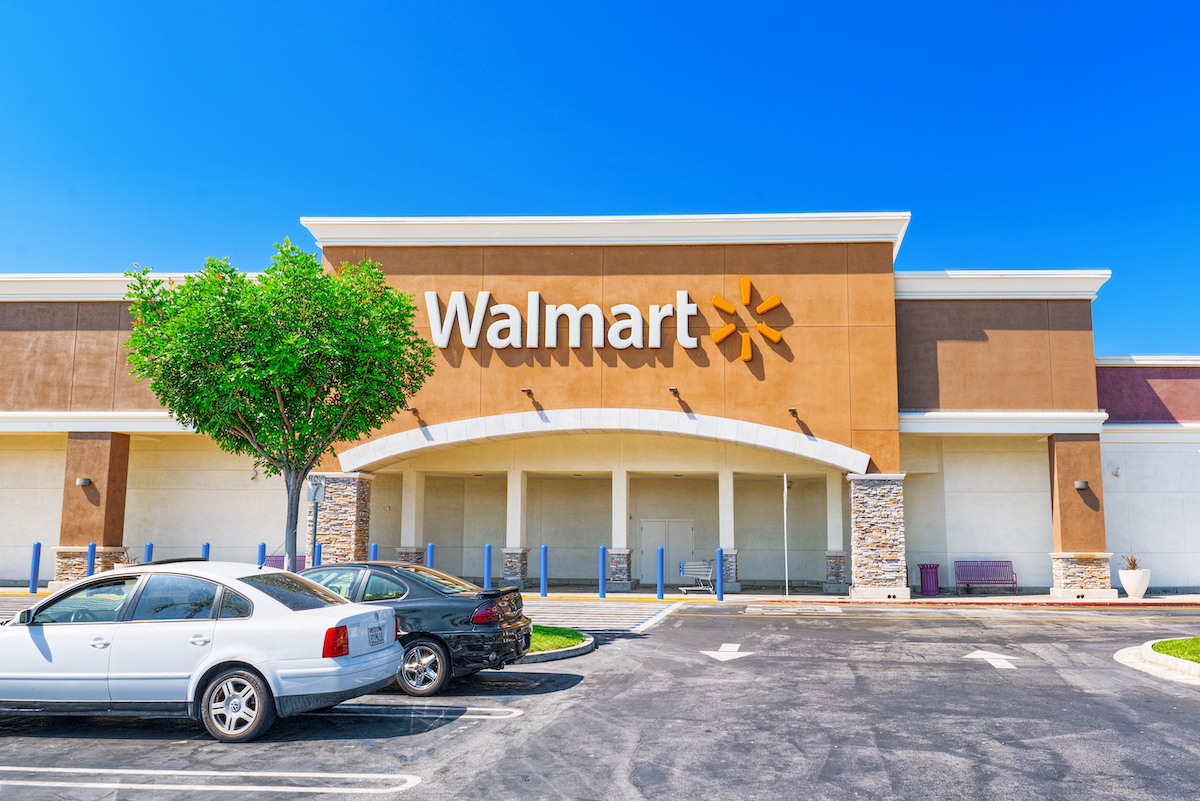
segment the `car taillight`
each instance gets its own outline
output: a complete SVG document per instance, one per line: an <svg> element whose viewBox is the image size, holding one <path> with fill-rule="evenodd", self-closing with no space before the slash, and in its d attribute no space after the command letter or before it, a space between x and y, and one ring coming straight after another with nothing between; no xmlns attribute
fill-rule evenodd
<svg viewBox="0 0 1200 801"><path fill-rule="evenodd" d="M348 629L345 625L328 629L325 636L323 649L322 658L330 658L349 655L349 644Z"/></svg>
<svg viewBox="0 0 1200 801"><path fill-rule="evenodd" d="M472 623L497 623L500 619L500 612L499 608L495 602L489 601L477 608L472 618Z"/></svg>

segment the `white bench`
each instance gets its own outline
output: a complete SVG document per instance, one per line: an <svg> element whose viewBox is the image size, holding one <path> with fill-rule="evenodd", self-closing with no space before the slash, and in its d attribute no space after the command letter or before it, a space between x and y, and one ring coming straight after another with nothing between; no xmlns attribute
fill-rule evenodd
<svg viewBox="0 0 1200 801"><path fill-rule="evenodd" d="M714 567L712 562L702 561L685 561L679 563L681 577L692 579L694 583L689 586L681 586L680 590L684 593L703 590L711 594L715 592L712 581Z"/></svg>

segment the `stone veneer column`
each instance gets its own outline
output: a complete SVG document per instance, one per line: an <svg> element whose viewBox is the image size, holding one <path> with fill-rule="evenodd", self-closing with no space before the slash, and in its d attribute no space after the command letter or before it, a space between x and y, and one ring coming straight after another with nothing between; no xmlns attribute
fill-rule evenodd
<svg viewBox="0 0 1200 801"><path fill-rule="evenodd" d="M523 589L532 585L532 581L528 578L528 548L503 548L504 561L503 568L503 585L508 586L516 586Z"/></svg>
<svg viewBox="0 0 1200 801"><path fill-rule="evenodd" d="M1118 599L1118 591L1111 586L1110 560L1113 553L1051 553L1053 585L1050 589L1050 597L1075 600L1084 599Z"/></svg>
<svg viewBox="0 0 1200 801"><path fill-rule="evenodd" d="M370 496L372 473L316 473L325 477L325 501L319 504L317 520L317 539L322 545L322 560L323 564L366 560L369 556L370 522ZM310 546L312 526L312 504L307 504L306 527L298 536L303 536L306 548ZM307 565L312 563L312 554L308 553Z"/></svg>
<svg viewBox="0 0 1200 801"><path fill-rule="evenodd" d="M84 576L87 547L91 542L97 546L95 572L105 571L124 558L123 538L130 437L126 434L107 432L71 432L68 434L59 546L55 550L55 574L50 586L52 590ZM77 484L79 479L87 479L87 484Z"/></svg>
<svg viewBox="0 0 1200 801"><path fill-rule="evenodd" d="M905 553L903 493L903 474L850 474L851 536L851 554L854 583L849 591L852 599L870 599L908 600L911 592L905 581L906 558Z"/></svg>
<svg viewBox="0 0 1200 801"><path fill-rule="evenodd" d="M843 543L843 474L834 472L827 474L826 503L827 519L827 550L825 551L826 575L822 588L824 593L844 595L849 593L850 588L847 570L846 554Z"/></svg>
<svg viewBox="0 0 1200 801"><path fill-rule="evenodd" d="M407 547L403 546L394 548L398 560L404 562L423 565L426 554L426 549L417 547Z"/></svg>
<svg viewBox="0 0 1200 801"><path fill-rule="evenodd" d="M609 573L606 579L606 589L616 591L630 591L636 586L632 578L631 563L631 549L614 547L608 550L609 560Z"/></svg>
<svg viewBox="0 0 1200 801"><path fill-rule="evenodd" d="M729 593L737 593L741 591L741 587L738 577L738 549L725 549L723 552L723 591Z"/></svg>

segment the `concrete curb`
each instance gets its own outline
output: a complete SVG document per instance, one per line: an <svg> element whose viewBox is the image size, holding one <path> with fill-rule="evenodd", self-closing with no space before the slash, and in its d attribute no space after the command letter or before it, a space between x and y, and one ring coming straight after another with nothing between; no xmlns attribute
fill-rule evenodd
<svg viewBox="0 0 1200 801"><path fill-rule="evenodd" d="M593 651L595 647L594 638L590 636L585 636L585 640L577 645L559 649L530 653L511 664L532 664L559 660L582 655Z"/></svg>
<svg viewBox="0 0 1200 801"><path fill-rule="evenodd" d="M1152 645L1167 640L1183 638L1163 638L1163 639L1148 641L1141 646L1139 655L1143 661L1156 665L1193 678L1200 678L1200 663L1194 662L1154 651Z"/></svg>

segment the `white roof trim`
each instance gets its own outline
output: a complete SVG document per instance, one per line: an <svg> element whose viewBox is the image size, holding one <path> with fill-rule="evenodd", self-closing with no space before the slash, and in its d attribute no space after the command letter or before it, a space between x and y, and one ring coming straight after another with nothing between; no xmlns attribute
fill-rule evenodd
<svg viewBox="0 0 1200 801"><path fill-rule="evenodd" d="M301 222L314 236L319 247L360 245L365 246L563 245L800 243L809 242L893 242L893 259L899 249L911 216L909 212L855 212L845 213L578 216L562 217L301 217Z"/></svg>
<svg viewBox="0 0 1200 801"><path fill-rule="evenodd" d="M25 412L0 412L0 433L53 433L86 432L152 433L187 433L192 431L177 422L165 411L103 412L29 411Z"/></svg>
<svg viewBox="0 0 1200 801"><path fill-rule="evenodd" d="M959 434L980 435L1039 435L1081 433L1099 434L1103 423L1109 416L1104 412L1046 412L1042 411L1020 412L991 411L983 412L943 411L903 412L899 413L899 431L903 434L922 434L945 435Z"/></svg>
<svg viewBox="0 0 1200 801"><path fill-rule="evenodd" d="M1200 356L1194 355L1168 355L1146 356L1137 355L1133 356L1096 356L1096 366L1161 366L1200 367Z"/></svg>
<svg viewBox="0 0 1200 801"><path fill-rule="evenodd" d="M35 273L31 274L0 274L0 301L51 301L55 302L76 301L111 301L124 300L130 280L122 273ZM154 278L165 280L171 278L178 282L184 280L186 274L165 274L151 273Z"/></svg>
<svg viewBox="0 0 1200 801"><path fill-rule="evenodd" d="M895 296L897 300L926 299L1075 299L1094 300L1099 289L1111 276L1111 270L1003 270L999 271L901 271L895 273Z"/></svg>
<svg viewBox="0 0 1200 801"><path fill-rule="evenodd" d="M1141 443L1200 444L1200 423L1116 423L1104 425L1101 434L1101 443Z"/></svg>
<svg viewBox="0 0 1200 801"><path fill-rule="evenodd" d="M561 409L505 414L438 424L386 436L344 451L339 458L342 471L349 472L377 470L391 463L425 453L488 442L538 436L602 433L648 433L716 441L798 457L853 473L865 473L870 460L868 454L828 441L789 430L737 420L666 410L612 408L608 409Z"/></svg>

